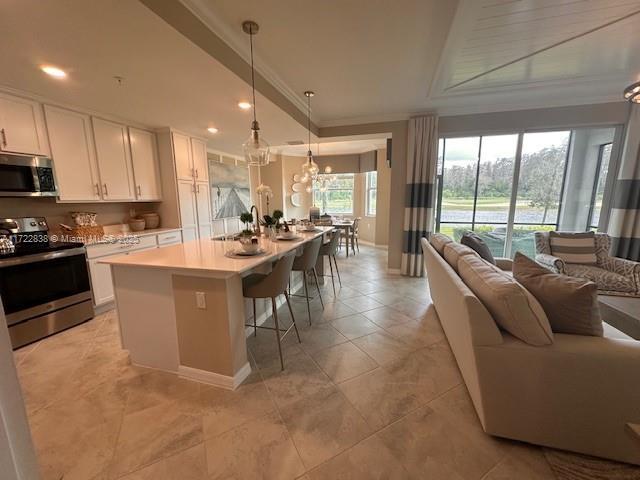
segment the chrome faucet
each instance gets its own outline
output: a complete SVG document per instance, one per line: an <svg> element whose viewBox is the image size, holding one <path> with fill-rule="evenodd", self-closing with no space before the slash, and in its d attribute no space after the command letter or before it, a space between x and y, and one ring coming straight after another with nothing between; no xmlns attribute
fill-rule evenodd
<svg viewBox="0 0 640 480"><path fill-rule="evenodd" d="M255 208L254 225L254 233L258 236L260 235L259 222L259 216L257 207L254 205L252 205L250 211L253 215L253 211Z"/></svg>

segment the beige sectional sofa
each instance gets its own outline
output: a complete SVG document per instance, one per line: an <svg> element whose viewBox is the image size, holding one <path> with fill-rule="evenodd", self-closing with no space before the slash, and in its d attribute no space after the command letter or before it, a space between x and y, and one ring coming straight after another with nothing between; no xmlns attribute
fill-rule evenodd
<svg viewBox="0 0 640 480"><path fill-rule="evenodd" d="M604 337L585 336L554 333L552 345L532 346L501 330L483 304L463 281L444 257L444 245L437 238L433 240L440 253L426 239L422 240L426 272L433 302L466 384L484 431L489 434L640 465L640 342L625 338L620 332ZM448 260L454 263L460 258L452 255L449 247Z"/></svg>

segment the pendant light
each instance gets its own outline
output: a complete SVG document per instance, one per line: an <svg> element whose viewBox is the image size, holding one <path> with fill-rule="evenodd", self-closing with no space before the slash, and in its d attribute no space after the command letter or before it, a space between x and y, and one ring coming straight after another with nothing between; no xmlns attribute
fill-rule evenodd
<svg viewBox="0 0 640 480"><path fill-rule="evenodd" d="M246 162L250 166L264 166L268 164L270 156L269 145L264 139L260 137L260 130L256 115L255 84L255 77L253 53L253 36L256 35L259 29L259 25L255 22L248 20L242 23L242 30L249 35L250 41L251 71L252 94L253 108L253 121L251 127L251 131L249 139L243 145L243 149Z"/></svg>
<svg viewBox="0 0 640 480"><path fill-rule="evenodd" d="M640 81L634 83L627 87L624 91L624 98L628 101L632 103L640 103Z"/></svg>
<svg viewBox="0 0 640 480"><path fill-rule="evenodd" d="M319 168L317 164L313 161L313 155L311 150L310 109L310 98L315 95L313 91L305 91L304 94L307 98L308 110L308 143L307 162L303 165L302 170L302 174L301 181L304 183L311 182L315 181L319 172Z"/></svg>

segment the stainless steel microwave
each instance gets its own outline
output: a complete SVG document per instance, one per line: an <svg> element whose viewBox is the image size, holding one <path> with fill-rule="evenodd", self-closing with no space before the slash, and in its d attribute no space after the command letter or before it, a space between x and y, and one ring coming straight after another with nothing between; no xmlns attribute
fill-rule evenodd
<svg viewBox="0 0 640 480"><path fill-rule="evenodd" d="M44 157L10 154L0 154L0 196L9 197L20 197L55 196L58 194L55 182L53 168L53 163L51 159Z"/></svg>

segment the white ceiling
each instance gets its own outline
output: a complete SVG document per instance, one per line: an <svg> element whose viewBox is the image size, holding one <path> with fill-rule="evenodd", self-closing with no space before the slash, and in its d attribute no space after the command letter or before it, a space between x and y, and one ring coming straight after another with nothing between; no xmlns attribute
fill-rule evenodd
<svg viewBox="0 0 640 480"><path fill-rule="evenodd" d="M386 138L369 138L365 139L356 139L345 141L325 141L318 143L312 143L311 148L314 155L358 154L378 149L386 148ZM308 144L301 145L288 145L276 147L275 151L284 155L293 156L306 156L308 149Z"/></svg>
<svg viewBox="0 0 640 480"><path fill-rule="evenodd" d="M640 0L404 0L390 2L386 0L281 0L274 2L255 0L182 0L206 25L242 55L248 41L239 27L244 19L253 19L261 25L256 47L259 68L283 93L300 96L305 89L317 90L312 116L320 126L393 119L435 109L444 114L618 101L625 86L640 76L640 51L637 47L637 32L640 26Z"/></svg>
<svg viewBox="0 0 640 480"><path fill-rule="evenodd" d="M327 121L406 113L426 106L427 95L456 10L457 0L283 0L274 1L253 0L181 0L210 28L241 55L248 51L248 39L241 29L242 21L249 19L259 22L260 30L255 40L256 63L263 74L291 96L301 98L304 90L313 90L317 93L313 100L313 120L320 124Z"/></svg>
<svg viewBox="0 0 640 480"><path fill-rule="evenodd" d="M171 126L209 139L210 148L240 154L242 144L249 135L251 112L241 111L237 106L238 101L250 99L250 89L248 85L177 32L139 2L134 0L60 0L45 2L34 0L3 0L0 21L2 67L0 71L0 84L44 97L49 100L118 117L152 127ZM265 98L258 95L258 113L265 138L275 145L306 137L306 129ZM68 71L68 79L59 81L45 75L37 68L44 63L56 65ZM220 131L215 135L207 134L207 126L216 126ZM114 75L125 77L123 86L117 86Z"/></svg>
<svg viewBox="0 0 640 480"><path fill-rule="evenodd" d="M277 0L180 0L245 60L248 52L247 36L240 31L241 21L250 18L260 23L262 29L256 39L257 66L262 75L303 111L303 90L313 89L312 117L321 126L407 118L411 114L435 110L442 114L467 113L621 100L622 88L640 77L640 51L636 32L640 30L640 0L394 0ZM45 2L34 0L3 0L0 27L3 37L0 43L0 84L40 96L50 101L92 110L152 127L172 126L209 139L211 149L239 154L250 124L251 113L237 109L237 101L249 99L250 87L215 58L198 47L137 0L60 0ZM277 148L292 140L306 140L306 128L259 93L257 110L265 138ZM46 62L69 70L69 79L60 82L43 75L37 67ZM221 129L215 137L205 132L209 125ZM126 78L122 87L117 85L114 74Z"/></svg>

